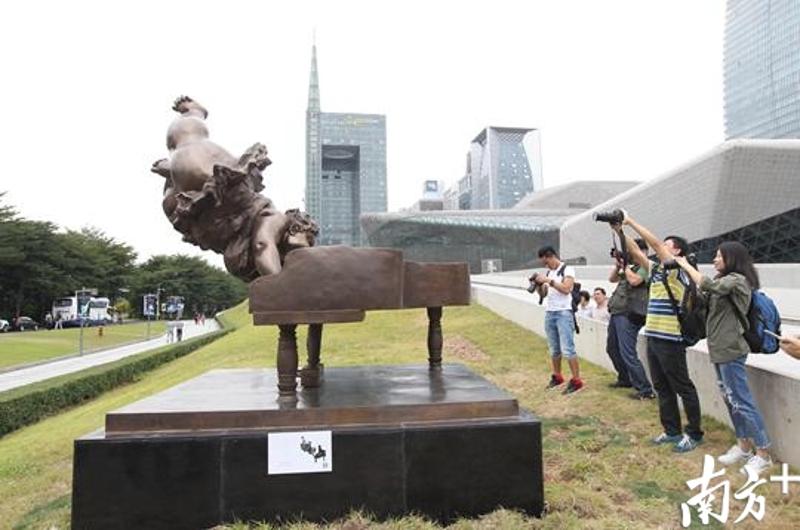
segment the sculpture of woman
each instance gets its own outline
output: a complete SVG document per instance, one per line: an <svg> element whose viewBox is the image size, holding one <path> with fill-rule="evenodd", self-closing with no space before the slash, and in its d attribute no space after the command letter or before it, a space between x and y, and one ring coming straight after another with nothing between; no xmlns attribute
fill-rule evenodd
<svg viewBox="0 0 800 530"><path fill-rule="evenodd" d="M280 270L285 254L294 248L313 245L319 227L308 215L297 210L279 212L269 199L258 193L264 189L261 173L270 163L265 145L256 143L237 159L223 148L210 140L205 121L209 113L202 105L185 96L180 96L172 107L180 115L168 126L167 145L171 157L156 161L150 170L166 178L162 205L164 212L177 231L182 233L185 241L223 254L227 270L247 282L260 275L277 274Z"/></svg>

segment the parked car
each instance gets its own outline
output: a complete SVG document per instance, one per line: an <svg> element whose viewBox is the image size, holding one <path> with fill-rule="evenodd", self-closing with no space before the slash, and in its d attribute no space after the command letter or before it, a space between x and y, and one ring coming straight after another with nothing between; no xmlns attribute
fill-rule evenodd
<svg viewBox="0 0 800 530"><path fill-rule="evenodd" d="M10 331L10 325L8 321L3 319L0 319L0 332L4 333Z"/></svg>
<svg viewBox="0 0 800 530"><path fill-rule="evenodd" d="M25 316L21 316L16 319L12 328L17 331L38 330L40 325L38 322L29 317Z"/></svg>

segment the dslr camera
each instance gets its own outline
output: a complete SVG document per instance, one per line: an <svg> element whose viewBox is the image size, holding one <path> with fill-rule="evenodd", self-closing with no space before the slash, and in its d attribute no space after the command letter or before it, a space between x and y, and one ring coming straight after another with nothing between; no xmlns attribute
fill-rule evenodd
<svg viewBox="0 0 800 530"><path fill-rule="evenodd" d="M616 209L606 212L598 212L593 215L593 219L597 222L605 222L611 224L621 224L625 218L625 212L620 209Z"/></svg>
<svg viewBox="0 0 800 530"><path fill-rule="evenodd" d="M536 279L543 273L535 272L529 277L529 286L527 287L527 291L532 294L536 293L537 288ZM538 305L542 305L544 297L540 291L539 294Z"/></svg>
<svg viewBox="0 0 800 530"><path fill-rule="evenodd" d="M532 294L536 291L537 286L536 282L536 278L541 274L537 272L534 272L529 278L529 286L527 287L527 291Z"/></svg>

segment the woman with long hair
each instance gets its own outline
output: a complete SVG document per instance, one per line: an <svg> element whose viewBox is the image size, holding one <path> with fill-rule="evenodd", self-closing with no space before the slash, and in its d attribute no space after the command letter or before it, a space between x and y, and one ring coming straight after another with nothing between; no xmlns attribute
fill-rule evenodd
<svg viewBox="0 0 800 530"><path fill-rule="evenodd" d="M749 352L749 347L743 336L747 322L747 315L753 290L760 288L758 275L747 248L739 242L730 241L721 243L712 262L717 273L713 279L705 276L689 264L685 257L677 257L676 261L699 287L701 293L708 303L707 330L709 357L715 368L718 384L735 430L737 441L725 454L718 457L719 462L725 466L744 462L742 471L756 476L773 465L768 450L770 442L761 414L748 385L745 363Z"/></svg>

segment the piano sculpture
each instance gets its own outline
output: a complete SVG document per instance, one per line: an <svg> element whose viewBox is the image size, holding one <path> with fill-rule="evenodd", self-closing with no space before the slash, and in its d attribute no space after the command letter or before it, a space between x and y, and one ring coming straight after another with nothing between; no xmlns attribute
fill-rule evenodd
<svg viewBox="0 0 800 530"><path fill-rule="evenodd" d="M453 305L468 305L470 300L469 270L466 263L421 263L403 260L402 252L397 250L334 246L297 249L288 254L280 274L258 277L249 287L250 309L255 325L277 325L279 329L277 366L279 396L291 398L295 395L298 366L298 354L295 331L298 324L308 324L307 347L307 363L299 373L303 388L313 388L320 385L322 372L320 358L323 324L363 321L366 310L389 309L426 308L428 319L427 347L429 367L435 370L441 368L443 339L441 327L442 307Z"/></svg>
<svg viewBox="0 0 800 530"><path fill-rule="evenodd" d="M296 209L280 212L261 192L264 188L261 172L271 163L264 145L256 143L237 158L211 140L205 122L209 111L186 95L175 100L173 108L179 115L170 125L167 132L167 147L171 156L154 162L151 171L165 178L162 206L166 216L187 242L223 254L226 267L230 273L249 283L250 308L255 325L278 325L279 331L277 367L279 399L295 398L298 375L304 388L315 388L321 384L320 349L324 324L362 321L367 310L386 309L426 308L429 321L427 343L430 369L441 368L442 340L441 323L442 307L449 305L468 305L471 298L467 263L429 263L405 262L399 250L345 247L313 247L320 228L309 215ZM298 373L298 355L295 331L299 324L309 324L306 366Z"/></svg>

